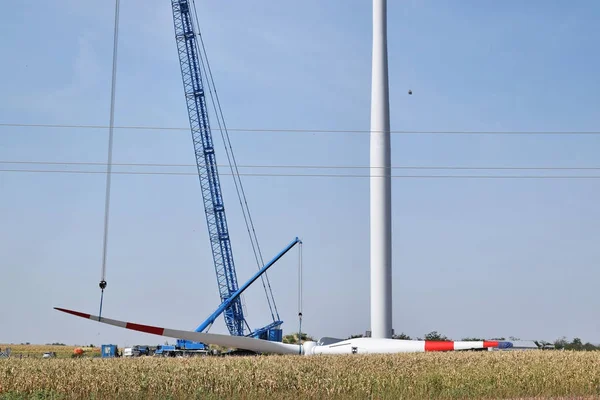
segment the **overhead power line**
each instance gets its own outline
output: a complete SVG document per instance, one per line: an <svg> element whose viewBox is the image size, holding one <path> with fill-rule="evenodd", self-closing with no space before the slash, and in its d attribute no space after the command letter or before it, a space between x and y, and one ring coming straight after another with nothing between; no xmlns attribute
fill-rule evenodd
<svg viewBox="0 0 600 400"><path fill-rule="evenodd" d="M600 167L560 167L542 166L528 167L506 166L402 166L392 166L391 169L418 170L550 170L555 171L596 170L600 170ZM352 165L256 165L248 164L246 165L236 165L240 168L301 169L381 169L385 167L376 167ZM106 166L106 163L98 162L80 162L76 161L72 162L46 161L18 161L0 160L0 164L35 165L64 165L87 166ZM114 163L113 161L112 166L131 167L159 167L178 168L185 167L194 168L197 166L192 164L154 163ZM218 164L219 167L229 167L229 165L222 164Z"/></svg>
<svg viewBox="0 0 600 400"><path fill-rule="evenodd" d="M391 130L390 134L438 134L461 135L600 135L600 131L499 131L479 131L457 130ZM255 128L227 128L228 131L232 131L254 133L356 133L367 134L371 132L370 130L346 130L324 129L293 129ZM14 123L0 123L0 127L24 127L47 128L78 129L105 129L110 127L102 125L79 125L57 124L36 124ZM134 126L113 126L112 129L145 130L182 131L189 131L189 128L181 127Z"/></svg>
<svg viewBox="0 0 600 400"><path fill-rule="evenodd" d="M441 179L600 179L600 176L587 175L573 175L569 176L565 175L471 175L391 175L392 178L418 179L422 178ZM241 176L265 177L315 177L338 178L370 178L370 175L345 174L283 174L261 173L240 173ZM67 174L106 174L106 171L63 170L43 170L21 169L0 169L0 172L27 173L44 173ZM179 172L157 171L137 172L139 171L112 171L111 174L120 175L163 175L196 176L197 172ZM232 175L229 173L223 173L220 175Z"/></svg>

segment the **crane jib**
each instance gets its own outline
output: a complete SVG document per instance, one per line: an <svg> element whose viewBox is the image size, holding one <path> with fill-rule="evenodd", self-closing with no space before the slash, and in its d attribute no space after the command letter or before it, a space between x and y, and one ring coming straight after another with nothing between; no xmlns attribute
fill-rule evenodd
<svg viewBox="0 0 600 400"><path fill-rule="evenodd" d="M228 308L231 303L239 299L239 296L255 281L291 249L297 244L302 242L298 238L293 239L287 246L253 276L218 307L216 311L203 322L196 330L196 332L202 332L216 320L216 318ZM282 321L276 321L262 329L279 326Z"/></svg>

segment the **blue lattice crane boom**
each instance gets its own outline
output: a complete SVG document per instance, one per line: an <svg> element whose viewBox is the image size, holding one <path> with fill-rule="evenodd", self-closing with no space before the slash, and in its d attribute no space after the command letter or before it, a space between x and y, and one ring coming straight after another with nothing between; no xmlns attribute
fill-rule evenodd
<svg viewBox="0 0 600 400"><path fill-rule="evenodd" d="M213 141L210 126L203 81L200 68L200 56L189 1L172 0L172 4L176 39L193 143L203 199L213 259L216 271L219 292L222 303L238 289L236 273L218 172ZM240 299L238 298L224 312L226 325L232 335L243 336L245 331L245 320Z"/></svg>
<svg viewBox="0 0 600 400"><path fill-rule="evenodd" d="M239 289L217 166L214 146L209 119L205 87L210 89L209 82L203 82L202 70L204 66L192 15L193 0L171 0L176 41L196 161L199 176L213 259L216 273L221 305L196 331L200 332L209 327L219 314L223 312L226 325L231 335L240 336L253 336L267 339L271 330L275 330L282 324L278 314L275 318L271 307L272 323L253 332L245 318L239 294L249 285L244 285L241 291ZM263 278L262 274L266 272L266 267L252 279ZM262 268L262 255L256 260ZM246 334L246 327L250 333Z"/></svg>

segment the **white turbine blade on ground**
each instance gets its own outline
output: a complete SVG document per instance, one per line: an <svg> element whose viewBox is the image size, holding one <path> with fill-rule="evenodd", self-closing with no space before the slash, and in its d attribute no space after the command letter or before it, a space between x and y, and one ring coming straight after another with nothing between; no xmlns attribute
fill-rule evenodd
<svg viewBox="0 0 600 400"><path fill-rule="evenodd" d="M454 341L402 340L386 338L355 338L318 346L305 345L305 352L311 354L378 354L401 353L450 351L473 350L481 350L491 348L495 348L504 349L513 347L512 342L498 341Z"/></svg>
<svg viewBox="0 0 600 400"><path fill-rule="evenodd" d="M101 319L97 316L70 310L62 308L54 307L56 310L87 319L123 328L156 335L197 342L253 351L260 353L283 354L302 354L302 346L246 337L217 334L201 333L193 331L188 331L171 329L116 320L103 317Z"/></svg>

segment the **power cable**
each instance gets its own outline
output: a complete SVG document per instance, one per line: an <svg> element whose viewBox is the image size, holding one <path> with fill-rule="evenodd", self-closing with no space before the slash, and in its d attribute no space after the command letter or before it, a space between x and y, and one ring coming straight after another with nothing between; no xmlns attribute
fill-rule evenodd
<svg viewBox="0 0 600 400"><path fill-rule="evenodd" d="M467 166L392 166L391 169L426 170L547 170L558 171L581 170L600 170L600 167L560 167L540 166L528 167L498 166L475 166L471 167ZM260 165L246 164L248 165L238 165L237 168L242 168L303 169L380 169L386 167L379 167L342 165ZM88 166L106 166L106 163L96 162L69 162L47 161L18 161L0 160L0 164L39 165L65 165ZM195 164L148 163L114 163L113 161L112 166L135 167L183 167L196 168ZM217 167L228 167L230 165L218 164Z"/></svg>
<svg viewBox="0 0 600 400"><path fill-rule="evenodd" d="M580 131L576 130L556 131L492 131L476 130L472 131L464 130L391 130L390 134L437 134L460 135L600 135L600 131ZM368 130L316 129L296 129L284 128L280 129L270 128L227 128L228 131L263 133L355 133L368 134L373 131ZM37 124L15 123L0 123L0 127L25 127L48 128L79 129L104 129L109 127L101 125L80 125L58 124ZM113 129L146 130L183 131L189 131L190 128L174 127L141 126L133 125L131 126L114 126Z"/></svg>
<svg viewBox="0 0 600 400"><path fill-rule="evenodd" d="M391 178L404 179L600 179L599 175L500 175L392 175ZM281 174L259 173L241 173L238 175L257 177L312 177L335 178L369 178L373 176L369 175L341 174ZM15 173L45 173L68 174L107 174L103 171L63 170L42 170L20 169L0 169L0 172ZM112 171L111 174L126 175L159 175L182 176L197 176L197 173L175 172L160 172L156 171L152 172L116 171ZM381 177L374 174L373 177ZM220 175L231 175L226 173Z"/></svg>

